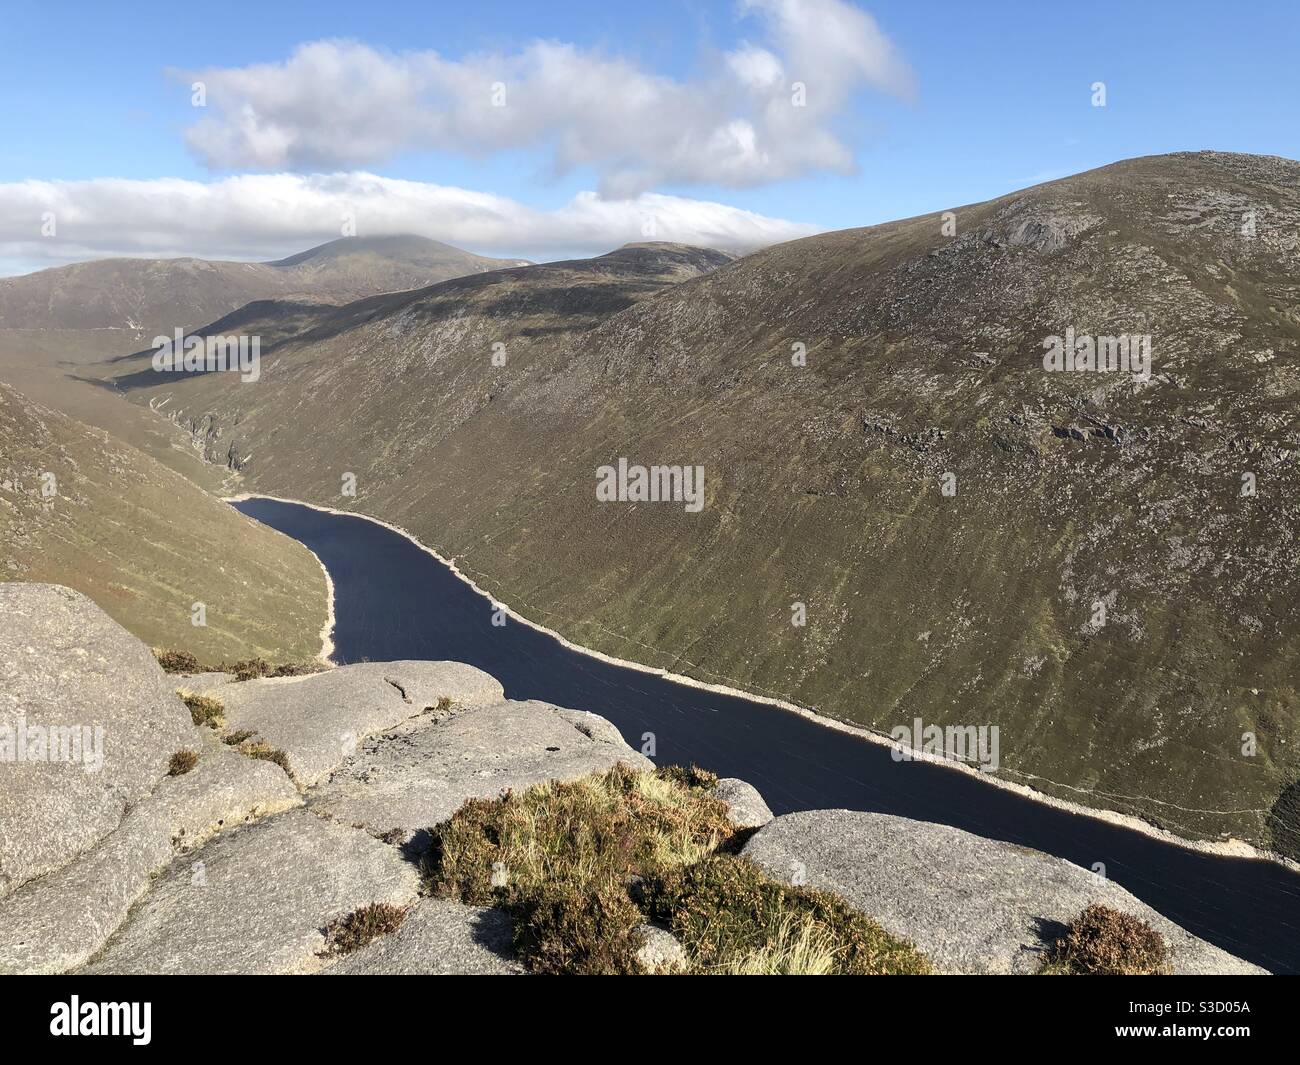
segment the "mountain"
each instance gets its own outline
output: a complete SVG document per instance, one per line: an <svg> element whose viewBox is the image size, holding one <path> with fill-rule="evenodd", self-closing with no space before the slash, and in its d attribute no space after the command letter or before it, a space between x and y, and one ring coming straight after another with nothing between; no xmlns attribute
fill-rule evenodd
<svg viewBox="0 0 1300 1065"><path fill-rule="evenodd" d="M316 559L299 544L250 521L179 474L106 435L36 403L0 383L0 581L54 581L82 591L130 631L154 646L189 650L206 662L242 660L259 655L277 663L311 660L319 653L326 614L327 586ZM196 601L206 606L206 627L192 625L192 608Z"/></svg>
<svg viewBox="0 0 1300 1065"><path fill-rule="evenodd" d="M414 235L395 235L369 238L341 238L278 261L264 264L285 276L289 293L312 293L331 302L344 302L364 295L420 287L450 278L512 266L526 265L526 260L502 260L477 255L438 241Z"/></svg>
<svg viewBox="0 0 1300 1065"><path fill-rule="evenodd" d="M1300 772L1300 475L1300 312L1300 163L1205 151L1134 159L948 212L801 239L639 295L530 266L328 310L272 343L256 386L228 374L156 376L139 394L200 431L210 457L239 469L246 487L372 513L411 530L505 602L581 644L658 667L784 699L871 728L997 725L1001 778L1063 798L1140 816L1187 836L1276 841L1271 811ZM703 466L704 506L597 500L598 469L619 462ZM1150 352L1150 374L1046 369L1044 358L1068 338L1086 353L1084 338L1130 338L1131 370ZM340 496L342 473L357 475L357 497ZM490 361L494 342L509 354L504 367Z"/></svg>
<svg viewBox="0 0 1300 1065"><path fill-rule="evenodd" d="M380 292L416 288L453 277L519 264L519 260L491 260L421 236L344 237L277 262L247 263L185 258L163 259L107 259L53 268L18 277L0 278L0 333L17 334L0 338L0 349L26 342L35 348L53 346L60 357L82 360L131 352L157 335L171 335L174 329L197 327L256 299L278 297L342 303Z"/></svg>
<svg viewBox="0 0 1300 1065"><path fill-rule="evenodd" d="M491 321L504 320L516 325L525 317L543 323L525 335L536 336L536 328L564 331L586 328L671 284L692 279L733 261L729 253L668 242L633 243L598 257L465 273L451 280L409 291L389 291L339 306L294 297L252 301L193 332L200 334L255 334L263 337L262 349L292 337L333 335L365 321L415 314L427 319L457 313ZM133 352L135 362L152 356L152 351Z"/></svg>

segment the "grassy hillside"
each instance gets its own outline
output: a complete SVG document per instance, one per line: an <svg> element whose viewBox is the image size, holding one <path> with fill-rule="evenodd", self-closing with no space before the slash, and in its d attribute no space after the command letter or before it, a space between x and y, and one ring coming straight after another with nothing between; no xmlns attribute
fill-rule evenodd
<svg viewBox="0 0 1300 1065"><path fill-rule="evenodd" d="M59 583L82 591L128 629L151 645L188 649L207 662L261 656L277 662L313 659L320 651L320 631L326 619L327 587L318 563L302 546L245 518L180 475L106 435L33 402L0 383L0 579ZM193 603L205 603L207 627L191 625ZM48 499L42 492L47 483L55 490Z"/></svg>
<svg viewBox="0 0 1300 1065"><path fill-rule="evenodd" d="M273 263L237 263L193 259L112 259L81 263L0 280L0 380L38 402L110 433L209 489L220 490L223 472L205 468L199 454L179 431L125 403L102 380L115 372L112 358L147 348L154 337L202 325L261 299L316 312L372 294L421 287L445 279L519 264L480 256L423 237L406 236L339 239Z"/></svg>
<svg viewBox="0 0 1300 1065"><path fill-rule="evenodd" d="M954 211L784 244L635 300L603 299L537 268L442 285L397 302L336 312L275 347L259 386L235 386L228 376L157 382L144 393L218 434L213 458L236 458L248 486L380 515L412 529L525 614L609 653L778 696L884 731L920 716L926 723L1000 726L1002 775L1066 798L1134 813L1191 836L1233 835L1268 842L1268 811L1300 772L1300 537L1297 402L1300 397L1300 164L1273 158L1201 153L1137 159ZM708 504L696 515L666 504L597 502L596 469L618 460L704 465ZM1065 333L1152 336L1153 375L1045 373L1043 339ZM342 472L357 474L357 498L339 495ZM507 366L490 364L491 343L507 344ZM791 625L794 602L807 604L807 626ZM794 344L806 346L807 366L791 365Z"/></svg>

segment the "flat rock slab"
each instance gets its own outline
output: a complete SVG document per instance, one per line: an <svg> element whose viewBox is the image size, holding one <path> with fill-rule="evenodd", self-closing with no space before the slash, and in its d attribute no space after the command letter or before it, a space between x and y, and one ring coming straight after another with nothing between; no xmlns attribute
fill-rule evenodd
<svg viewBox="0 0 1300 1065"><path fill-rule="evenodd" d="M165 774L171 753L193 743L194 728L187 710L174 693L174 684L158 666L150 651L86 597L69 589L49 584L0 583L0 897L24 882L58 868L108 834L120 822L126 809L150 793ZM95 768L95 750L102 752L102 765Z"/></svg>
<svg viewBox="0 0 1300 1065"><path fill-rule="evenodd" d="M421 831L448 819L469 798L496 798L506 788L518 791L543 781L572 779L623 763L638 769L653 769L652 762L625 744L611 723L593 714L568 710L540 701L503 701L472 708L444 717L434 714L410 720L398 728L363 744L355 757L307 798L312 809L350 825L361 825L380 834L400 828L408 840L417 839Z"/></svg>
<svg viewBox="0 0 1300 1065"><path fill-rule="evenodd" d="M413 905L396 932L383 936L357 951L343 956L339 962L324 970L324 975L506 975L527 973L525 967L514 959L511 918L500 909L472 907L444 899L422 899Z"/></svg>
<svg viewBox="0 0 1300 1065"><path fill-rule="evenodd" d="M278 974L318 971L326 962L318 956L326 941L322 930L331 921L369 903L384 902L402 907L416 898L419 874L396 850L367 835L297 809L218 836L204 848L171 864L86 973Z"/></svg>
<svg viewBox="0 0 1300 1065"><path fill-rule="evenodd" d="M201 844L216 832L300 805L301 797L281 769L271 763L247 758L210 739L203 747L197 766L184 776L165 778L153 794L137 804L105 839L58 870L22 886L0 905L0 973L59 973L85 963L126 919L130 907L148 890L152 876L167 866L179 852Z"/></svg>
<svg viewBox="0 0 1300 1065"><path fill-rule="evenodd" d="M1030 849L979 837L952 827L875 813L828 810L782 815L757 832L742 853L788 883L805 877L808 885L836 892L894 934L915 943L941 972L986 974L1033 973L1041 966L1047 948L1090 903L1099 903L1143 918L1162 934L1170 947L1176 974L1259 973L1260 969L1192 935L1135 898L1122 888L1062 859Z"/></svg>
<svg viewBox="0 0 1300 1065"><path fill-rule="evenodd" d="M306 676L257 680L217 686L210 694L224 705L227 730L250 730L287 754L292 776L303 788L315 785L354 753L360 740L387 729L448 699L461 707L496 702L504 697L501 683L475 667L455 662L398 661L356 664Z"/></svg>

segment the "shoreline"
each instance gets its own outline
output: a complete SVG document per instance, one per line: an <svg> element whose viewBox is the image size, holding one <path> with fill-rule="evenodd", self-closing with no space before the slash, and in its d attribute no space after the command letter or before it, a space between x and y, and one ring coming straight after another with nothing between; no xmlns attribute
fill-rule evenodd
<svg viewBox="0 0 1300 1065"><path fill-rule="evenodd" d="M383 519L356 511L342 510L297 499L276 496L263 492L244 492L222 497L222 502L233 503L260 499L303 506L320 512L363 519L397 533L448 568L462 582L513 619L557 640L565 648L616 666L654 675L678 684L756 702L796 714L824 727L897 750L900 744L874 730L845 722L787 701L697 679L608 654L570 641L559 632L528 619L483 589L454 563L421 541L409 531ZM1068 812L1116 825L1161 841L1217 857L1249 859L1271 862L1300 873L1300 863L1236 838L1222 841L1187 839L1134 815L1070 802L1019 783L982 772L963 762L921 751L911 751L911 760L922 760L974 775L986 784L1014 792L1024 798ZM335 619L335 587L325 565L317 558L326 574L329 594L328 617L329 631L321 633L330 655L333 651L332 631ZM323 651L322 657L331 667L335 665Z"/></svg>
<svg viewBox="0 0 1300 1065"><path fill-rule="evenodd" d="M332 577L322 560L306 545L302 545L318 563L326 581L327 591L327 616L320 633L322 647L316 658L323 665L331 668L335 666L332 657L336 648L332 637L336 622L336 591Z"/></svg>

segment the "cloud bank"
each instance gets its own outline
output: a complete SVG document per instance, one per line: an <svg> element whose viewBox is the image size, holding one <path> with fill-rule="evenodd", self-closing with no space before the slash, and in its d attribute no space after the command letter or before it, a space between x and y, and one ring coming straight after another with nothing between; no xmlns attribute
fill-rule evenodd
<svg viewBox="0 0 1300 1065"><path fill-rule="evenodd" d="M634 240L672 240L741 252L818 232L818 227L772 218L714 202L650 193L613 201L585 191L555 210L542 211L501 196L458 188L350 172L308 175L291 174L241 175L205 183L178 179L135 180L34 181L0 184L0 273L14 273L67 262L117 255L153 256L192 255L208 258L273 259L340 236L350 220L359 236L416 233L484 254L542 259L600 253Z"/></svg>
<svg viewBox="0 0 1300 1065"><path fill-rule="evenodd" d="M599 175L601 195L623 200L664 184L758 185L816 171L852 172L854 156L832 129L854 95L866 87L909 98L913 84L909 67L870 15L842 0L741 0L740 11L759 32L759 43L747 41L713 61L710 72L695 79L676 79L643 69L632 61L554 41L535 41L518 51L448 59L433 51L384 52L351 40L325 40L302 45L282 62L173 73L204 85L206 113L185 131L189 147L212 169L314 171L375 166L409 151L439 151L479 157L506 150L533 149L546 155L557 174L588 166Z"/></svg>

